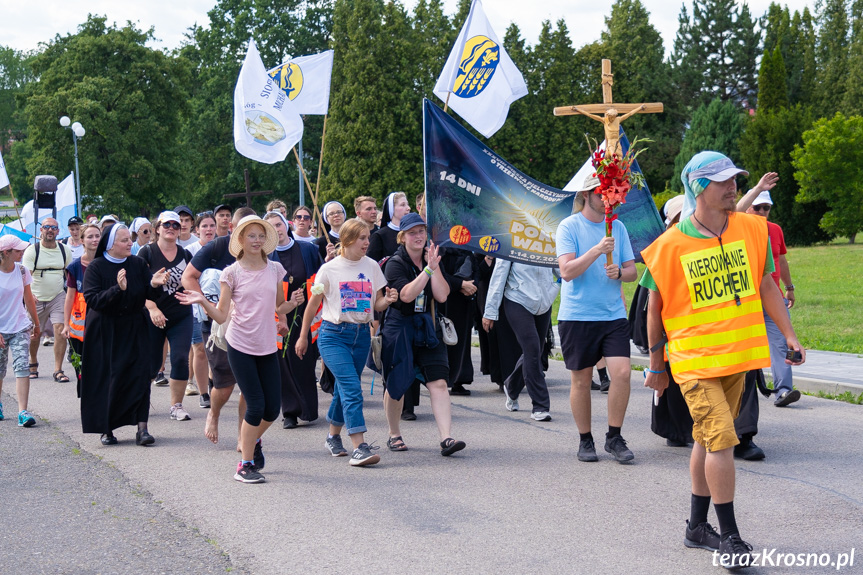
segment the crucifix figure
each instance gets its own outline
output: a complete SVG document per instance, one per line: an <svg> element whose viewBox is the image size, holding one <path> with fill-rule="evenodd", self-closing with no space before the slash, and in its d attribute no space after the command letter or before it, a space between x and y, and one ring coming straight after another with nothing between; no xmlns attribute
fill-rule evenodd
<svg viewBox="0 0 863 575"><path fill-rule="evenodd" d="M248 169L244 169L245 192L226 194L222 197L228 199L226 198L244 197L246 200L246 206L251 208L251 199L253 196L270 195L274 193L271 190L265 191L258 191L252 192L250 184L250 175Z"/></svg>
<svg viewBox="0 0 863 575"><path fill-rule="evenodd" d="M611 61L607 59L602 59L602 81L603 103L560 107L554 108L554 115L557 116L581 114L600 122L604 125L606 145L606 157L621 156L619 141L620 123L637 113L663 113L663 103L626 104L620 103L613 103L612 96L613 75L611 71Z"/></svg>

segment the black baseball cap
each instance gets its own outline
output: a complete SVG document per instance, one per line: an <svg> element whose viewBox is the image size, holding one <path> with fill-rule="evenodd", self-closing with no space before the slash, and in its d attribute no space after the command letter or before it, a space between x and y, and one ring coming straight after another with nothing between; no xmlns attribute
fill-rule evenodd
<svg viewBox="0 0 863 575"><path fill-rule="evenodd" d="M215 207L213 211L213 215L217 214L220 210L225 210L225 209L233 213L233 210L231 206L227 204L220 204Z"/></svg>
<svg viewBox="0 0 863 575"><path fill-rule="evenodd" d="M82 225L85 222L81 218L77 216L72 216L68 221L66 226L74 224Z"/></svg>
<svg viewBox="0 0 863 575"><path fill-rule="evenodd" d="M193 218L195 217L193 212L192 211L189 207L184 205L182 205L175 207L173 211L178 214L182 214L184 213L188 215Z"/></svg>

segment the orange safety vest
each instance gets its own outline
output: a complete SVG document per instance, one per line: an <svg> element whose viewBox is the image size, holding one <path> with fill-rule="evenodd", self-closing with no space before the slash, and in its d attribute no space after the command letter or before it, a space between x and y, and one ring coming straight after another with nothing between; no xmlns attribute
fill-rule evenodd
<svg viewBox="0 0 863 575"><path fill-rule="evenodd" d="M86 302L82 293L80 292L76 292L71 311L70 318L70 336L83 342L86 312Z"/></svg>
<svg viewBox="0 0 863 575"><path fill-rule="evenodd" d="M314 318L310 329L311 333L311 340L314 344L317 338L322 321L322 309L323 305L321 304ZM312 298L311 288L314 283L315 275L314 274L306 281L306 297L307 301ZM283 282L284 296L286 300L290 297L289 290L289 282ZM277 346L280 351L283 347L283 336L277 336ZM299 323L297 327L302 328L302 318L298 316ZM277 324L279 319L277 314L275 314L275 319ZM291 326L288 326L290 331Z"/></svg>
<svg viewBox="0 0 863 575"><path fill-rule="evenodd" d="M769 346L763 316L760 287L766 260L768 238L766 220L760 217L732 212L720 244L716 238L691 238L674 226L641 253L663 300L662 320L668 338L667 353L673 376L678 383L694 379L715 378L770 366Z"/></svg>

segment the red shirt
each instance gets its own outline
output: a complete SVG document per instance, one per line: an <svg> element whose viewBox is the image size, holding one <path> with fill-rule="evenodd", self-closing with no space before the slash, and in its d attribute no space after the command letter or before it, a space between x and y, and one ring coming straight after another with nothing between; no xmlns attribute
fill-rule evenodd
<svg viewBox="0 0 863 575"><path fill-rule="evenodd" d="M785 255L787 251L783 233L781 227L771 222L767 222L768 232L773 258L775 265L775 271L771 275L779 288L780 281L780 272L779 255Z"/></svg>

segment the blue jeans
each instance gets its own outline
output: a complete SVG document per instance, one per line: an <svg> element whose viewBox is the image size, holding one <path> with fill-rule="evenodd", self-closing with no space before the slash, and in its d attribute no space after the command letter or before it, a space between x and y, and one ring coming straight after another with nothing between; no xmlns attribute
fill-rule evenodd
<svg viewBox="0 0 863 575"><path fill-rule="evenodd" d="M793 389L792 372L792 366L785 363L786 352L788 351L786 339L782 334L778 327L765 311L764 314L765 325L770 348L771 366L774 388L776 390L776 397ZM786 306L786 313L790 314ZM782 300L785 301L787 307L787 300Z"/></svg>
<svg viewBox="0 0 863 575"><path fill-rule="evenodd" d="M335 376L335 383L332 401L327 414L327 421L336 426L346 426L348 435L367 431L362 411L363 399L360 376L364 368L370 346L370 330L368 324L356 324L348 323L334 324L323 320L318 339L318 348L323 361Z"/></svg>

